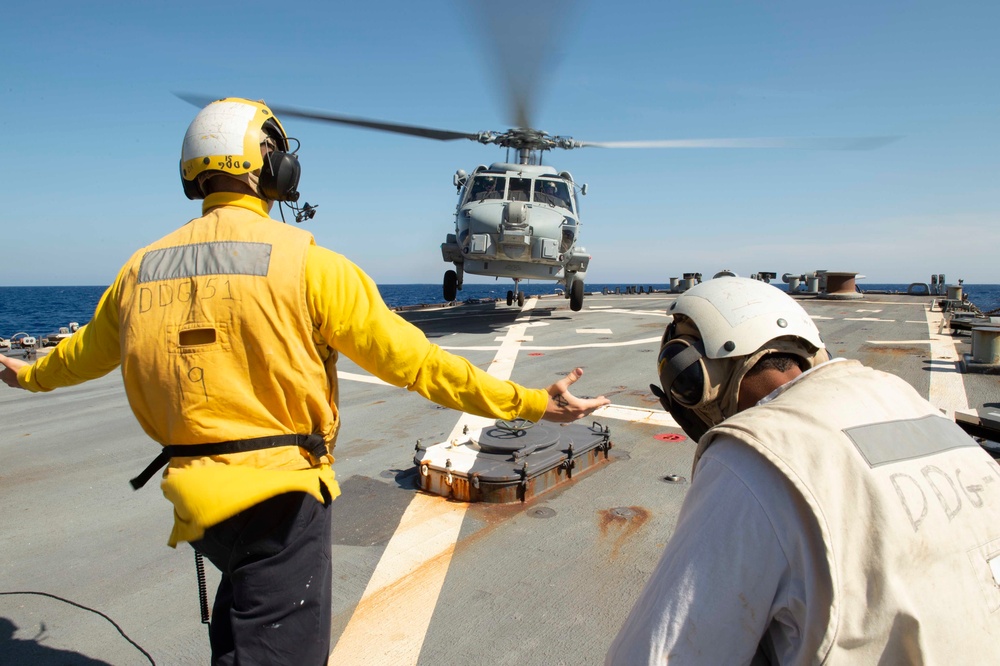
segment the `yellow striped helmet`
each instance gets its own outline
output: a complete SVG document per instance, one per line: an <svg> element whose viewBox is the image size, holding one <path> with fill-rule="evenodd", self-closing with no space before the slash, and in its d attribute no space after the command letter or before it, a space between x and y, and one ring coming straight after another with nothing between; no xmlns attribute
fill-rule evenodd
<svg viewBox="0 0 1000 666"><path fill-rule="evenodd" d="M273 151L288 153L289 147L287 136L281 124L265 104L241 98L226 98L210 103L199 112L188 128L183 142L180 171L185 194L191 199L205 198L202 174L225 173L247 182L258 192L254 175L259 175L264 163L261 145L268 143Z"/></svg>

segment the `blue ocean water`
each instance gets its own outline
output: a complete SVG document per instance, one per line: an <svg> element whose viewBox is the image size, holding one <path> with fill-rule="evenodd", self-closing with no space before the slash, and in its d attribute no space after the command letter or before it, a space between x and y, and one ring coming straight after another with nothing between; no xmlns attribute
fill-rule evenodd
<svg viewBox="0 0 1000 666"><path fill-rule="evenodd" d="M71 321L82 325L90 320L98 302L106 287L98 286L67 286L63 287L0 287L0 336L7 338L20 331L39 337L55 332L62 326L68 326ZM399 307L443 302L441 284L411 284L407 285L378 285L383 298L390 307ZM1000 308L1000 284L966 285L962 286L970 301L985 312ZM458 299L505 299L511 282L499 281L494 284L466 284ZM521 284L527 295L555 294L554 282ZM862 290L879 290L905 292L909 284L873 284L861 283ZM588 284L587 291L598 292L606 287L612 291L617 287L624 291L625 284ZM669 284L640 285L647 288L667 289ZM775 283L779 288L786 285Z"/></svg>

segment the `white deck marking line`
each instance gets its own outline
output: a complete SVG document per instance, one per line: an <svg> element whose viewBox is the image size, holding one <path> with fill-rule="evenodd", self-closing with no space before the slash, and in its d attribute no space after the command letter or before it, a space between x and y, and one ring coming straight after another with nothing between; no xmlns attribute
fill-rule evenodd
<svg viewBox="0 0 1000 666"><path fill-rule="evenodd" d="M880 305L896 305L917 306L923 308L927 307L928 303L920 301L898 302L878 301L877 304Z"/></svg>
<svg viewBox="0 0 1000 666"><path fill-rule="evenodd" d="M843 320L846 321L852 321L875 322L895 322L895 319L883 319L870 317L856 318L845 317Z"/></svg>
<svg viewBox="0 0 1000 666"><path fill-rule="evenodd" d="M393 386L380 379L371 375L337 371L338 380L344 380L361 382L385 386Z"/></svg>
<svg viewBox="0 0 1000 666"><path fill-rule="evenodd" d="M611 313L618 314L641 315L653 316L665 318L672 316L664 310L643 310L608 307L600 310L600 314ZM577 314L581 314L587 312L587 310L582 310ZM596 310L596 308L590 308L590 310Z"/></svg>
<svg viewBox="0 0 1000 666"><path fill-rule="evenodd" d="M865 344L880 345L899 345L922 344L931 344L932 340L867 340Z"/></svg>
<svg viewBox="0 0 1000 666"><path fill-rule="evenodd" d="M661 410L610 404L600 408L591 415L596 418L604 418L628 421L666 427L676 428L680 427L669 413Z"/></svg>
<svg viewBox="0 0 1000 666"><path fill-rule="evenodd" d="M628 346L633 345L655 343L658 345L662 336L653 337L621 342L597 342L572 345L554 346L530 345L522 345L520 349L524 351L555 351L562 350ZM494 351L500 349L495 346L452 346L440 345L442 349L453 351Z"/></svg>
<svg viewBox="0 0 1000 666"><path fill-rule="evenodd" d="M610 335L614 332L610 329L597 329L579 328L574 331L578 334L595 334Z"/></svg>
<svg viewBox="0 0 1000 666"><path fill-rule="evenodd" d="M416 664L447 573L468 505L422 494L415 494L402 517L396 531L387 545L352 616L329 657L328 664ZM527 325L527 315L523 324L511 326L487 372L504 381L510 377ZM462 414L447 439L457 438L468 423L470 430L492 423L490 419ZM529 298L521 311L526 314L537 304L537 298Z"/></svg>
<svg viewBox="0 0 1000 666"><path fill-rule="evenodd" d="M955 341L948 335L942 334L944 323L943 313L935 312L928 308L925 312L931 344L931 350L929 401L937 407L945 411L949 418L954 418L954 411L965 411L969 409L968 399L962 375L958 367L959 357L955 348Z"/></svg>
<svg viewBox="0 0 1000 666"><path fill-rule="evenodd" d="M550 324L546 322L536 321L531 322L511 324L498 327L497 330L503 331L508 329L512 326L541 327L544 326L549 326Z"/></svg>

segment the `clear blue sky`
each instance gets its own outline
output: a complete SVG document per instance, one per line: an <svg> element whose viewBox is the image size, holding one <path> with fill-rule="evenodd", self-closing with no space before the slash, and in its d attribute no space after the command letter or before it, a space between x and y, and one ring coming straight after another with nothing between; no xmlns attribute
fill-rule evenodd
<svg viewBox="0 0 1000 666"><path fill-rule="evenodd" d="M539 129L588 141L732 137L902 135L904 139L872 152L785 150L579 150L548 153L545 160L590 186L582 202L583 244L593 256L588 282L663 282L684 272L856 270L873 282L927 281L933 272L971 283L1000 283L996 249L1000 248L1000 3L994 2L594 2L569 5L561 48L537 64L547 72L534 123ZM5 213L0 235L0 285L107 285L130 253L199 214L199 204L183 197L177 171L182 135L197 109L171 95L175 91L263 98L266 102L462 131L505 130L513 120L503 100L501 53L473 24L455 1L390 2L322 2L16 3L4 11L4 38L0 44L4 145L0 167ZM438 283L446 267L438 248L453 225L453 171L504 159L503 150L470 142L442 142L291 119L284 126L302 142L302 198L320 207L309 227L319 243L348 255L381 283ZM531 13L510 2L492 4L511 21L533 22Z"/></svg>

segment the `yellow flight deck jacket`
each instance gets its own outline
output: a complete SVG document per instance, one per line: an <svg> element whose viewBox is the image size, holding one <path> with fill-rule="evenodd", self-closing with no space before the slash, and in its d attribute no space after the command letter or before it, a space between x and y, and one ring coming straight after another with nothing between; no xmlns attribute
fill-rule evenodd
<svg viewBox="0 0 1000 666"><path fill-rule="evenodd" d="M270 219L265 202L251 196L217 192L204 199L202 216L133 255L100 300L92 321L36 363L18 372L19 383L31 391L46 391L103 376L120 364L129 403L144 432L162 445L210 444L278 435L321 434L332 452L339 424L336 361L341 352L368 372L393 385L406 388L447 407L483 416L540 420L547 406L548 393L491 377L465 360L430 343L421 331L388 309L370 277L341 255L315 245L310 233ZM308 492L322 502L321 483L334 499L340 493L331 468L332 454L317 459L304 449L294 445L217 456L172 458L160 487L174 506L174 527L168 544L201 539L205 529L273 496L292 491Z"/></svg>

